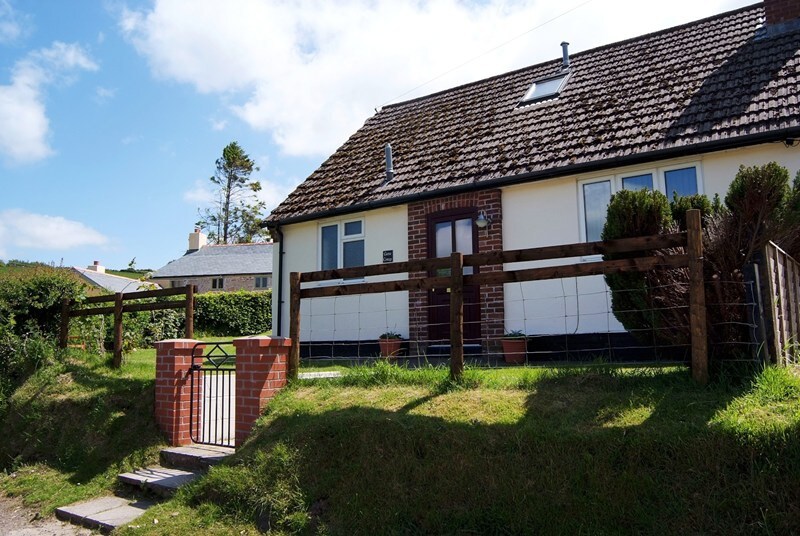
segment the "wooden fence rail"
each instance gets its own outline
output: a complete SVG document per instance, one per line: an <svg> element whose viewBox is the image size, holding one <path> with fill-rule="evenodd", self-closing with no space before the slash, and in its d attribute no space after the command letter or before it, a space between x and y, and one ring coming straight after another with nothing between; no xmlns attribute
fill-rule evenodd
<svg viewBox="0 0 800 536"><path fill-rule="evenodd" d="M124 313L173 309L185 309L185 336L189 339L193 338L194 296L197 291L196 285L188 285L184 287L167 289L153 290L89 297L81 301L67 300L62 300L59 346L66 349L69 341L69 319L77 317L114 314L114 333L113 368L121 367L123 335L122 321ZM183 295L185 299L175 301L127 304L123 302L138 299L165 297ZM78 309L74 307L109 302L114 302L111 306Z"/></svg>
<svg viewBox="0 0 800 536"><path fill-rule="evenodd" d="M772 328L767 335L769 356L774 356L774 361L781 364L785 364L800 356L800 262L794 259L774 243L770 242L766 247L764 253L764 261L766 292L764 298L764 307L767 318Z"/></svg>
<svg viewBox="0 0 800 536"><path fill-rule="evenodd" d="M450 320L451 376L456 380L463 370L463 289L465 285L480 285L530 281L625 272L644 272L658 267L667 268L687 267L689 271L690 316L692 348L692 373L695 380L701 383L708 382L708 361L705 292L703 281L703 260L701 218L699 210L689 210L687 214L687 232L652 236L465 255L453 253L450 258L436 258L306 273L294 272L290 273L290 336L292 343L289 361L289 378L296 378L299 370L300 342L300 299L440 288L450 288ZM583 262L565 265L513 270L506 267L504 271L464 275L464 267L469 267L557 259L602 254L623 254L643 253L642 256L607 261ZM395 274L405 278L391 281L358 283L346 283L341 285L303 288L303 284L341 279L348 279ZM443 268L450 268L450 275L434 277L406 277L413 272L431 272ZM685 253L667 254L651 254L652 250L684 247Z"/></svg>

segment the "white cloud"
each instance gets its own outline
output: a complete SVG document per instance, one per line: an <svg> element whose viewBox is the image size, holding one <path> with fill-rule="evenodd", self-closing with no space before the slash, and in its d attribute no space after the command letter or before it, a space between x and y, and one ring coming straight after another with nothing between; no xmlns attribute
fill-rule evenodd
<svg viewBox="0 0 800 536"><path fill-rule="evenodd" d="M670 2L642 2L638 0L608 0L591 2L536 30L525 32L583 3L579 0L552 2L541 0L490 0L486 2L369 0L270 2L262 0L238 0L235 7L220 18L217 0L156 0L151 9L122 11L118 26L148 62L155 76L193 85L200 93L219 94L235 114L256 129L268 131L286 153L297 155L326 155L337 147L383 103L477 56L481 57L407 96L417 96L560 56L560 41L571 41L573 52L653 31L746 4L752 0L674 0ZM481 54L519 34L521 38L486 55Z"/></svg>
<svg viewBox="0 0 800 536"><path fill-rule="evenodd" d="M52 216L32 213L17 209L0 210L0 257L4 257L10 247L41 249L66 250L81 246L100 246L108 243L108 237L82 223L57 216Z"/></svg>
<svg viewBox="0 0 800 536"><path fill-rule="evenodd" d="M18 39L23 34L23 27L19 16L15 11L7 0L0 0L0 43L10 43Z"/></svg>
<svg viewBox="0 0 800 536"><path fill-rule="evenodd" d="M102 104L114 98L116 94L117 90L114 88L108 88L101 86L97 86L95 92L95 101Z"/></svg>
<svg viewBox="0 0 800 536"><path fill-rule="evenodd" d="M48 141L50 132L49 121L46 114L44 90L48 84L69 79L65 78L77 70L97 70L97 65L79 45L54 42L51 47L34 51L16 62L12 70L10 85L0 85L0 125L4 125L0 132L0 152L13 162L22 163L38 161L54 153Z"/></svg>
<svg viewBox="0 0 800 536"><path fill-rule="evenodd" d="M183 195L183 200L191 204L208 205L214 201L215 197L215 190L210 185L210 181L197 179L189 190L185 191Z"/></svg>
<svg viewBox="0 0 800 536"><path fill-rule="evenodd" d="M227 126L227 121L225 120L221 120L211 119L210 121L212 129L212 130L216 131L220 131L224 130Z"/></svg>
<svg viewBox="0 0 800 536"><path fill-rule="evenodd" d="M262 188L257 194L258 199L265 203L265 217L299 185L302 179L297 178L294 178L281 182L270 180L260 180Z"/></svg>

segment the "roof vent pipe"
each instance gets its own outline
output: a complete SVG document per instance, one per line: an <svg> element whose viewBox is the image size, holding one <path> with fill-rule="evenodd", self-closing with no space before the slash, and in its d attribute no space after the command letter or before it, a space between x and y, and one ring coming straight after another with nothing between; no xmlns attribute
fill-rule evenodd
<svg viewBox="0 0 800 536"><path fill-rule="evenodd" d="M565 41L561 43L563 56L562 65L562 70L566 70L570 68L569 52L568 49L569 43Z"/></svg>
<svg viewBox="0 0 800 536"><path fill-rule="evenodd" d="M386 178L384 184L387 183L393 179L394 172L393 169L392 150L391 145L387 143L385 147L385 156L386 174Z"/></svg>

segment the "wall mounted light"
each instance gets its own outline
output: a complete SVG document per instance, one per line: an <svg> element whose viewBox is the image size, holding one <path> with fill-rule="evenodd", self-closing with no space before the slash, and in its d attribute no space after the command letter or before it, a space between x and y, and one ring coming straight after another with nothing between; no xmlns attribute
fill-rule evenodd
<svg viewBox="0 0 800 536"><path fill-rule="evenodd" d="M490 224L492 220L487 215L485 210L480 210L480 211L475 221L476 226L481 229L486 228Z"/></svg>

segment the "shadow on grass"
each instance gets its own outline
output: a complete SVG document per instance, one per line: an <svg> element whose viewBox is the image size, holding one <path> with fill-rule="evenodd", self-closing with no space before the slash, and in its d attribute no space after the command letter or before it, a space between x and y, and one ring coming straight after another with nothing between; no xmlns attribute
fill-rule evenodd
<svg viewBox="0 0 800 536"><path fill-rule="evenodd" d="M62 473L70 474L68 481L74 484L84 483L93 478L112 469L125 468L138 464L151 448L164 443L153 420L154 380L125 376L124 372L112 371L100 364L71 360L48 370L39 371L12 399L3 419L2 428L5 439L0 444L0 469L12 469L22 464L42 463Z"/></svg>
<svg viewBox="0 0 800 536"><path fill-rule="evenodd" d="M511 424L497 424L480 412L450 420L425 414L432 402L457 414L479 392L467 390L411 396L394 411L373 408L365 400L342 404L340 409L315 413L296 411L289 399L277 402L267 422L237 454L226 474L227 481L236 478L236 471L248 471L257 454L287 447L299 456L296 473L286 478L296 481L312 520L326 525L330 534L478 533L482 534L679 532L748 533L766 531L785 533L797 528L800 494L800 442L795 428L758 446L714 425L714 417L747 392L745 388L696 387L683 370L678 372L628 376L609 373L570 374L541 380L522 399L520 413ZM253 483L263 498L280 492L268 482ZM194 498L221 497L212 480ZM519 391L495 391L496 396L520 397Z"/></svg>

